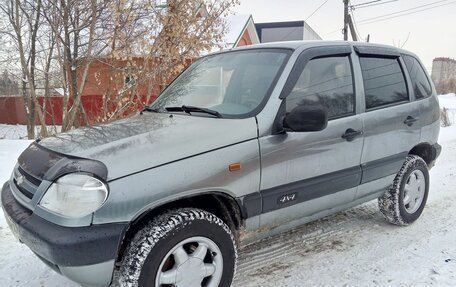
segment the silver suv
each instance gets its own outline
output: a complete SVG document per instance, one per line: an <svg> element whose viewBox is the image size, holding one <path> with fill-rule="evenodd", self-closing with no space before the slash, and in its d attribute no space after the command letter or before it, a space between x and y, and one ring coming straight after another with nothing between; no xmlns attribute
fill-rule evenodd
<svg viewBox="0 0 456 287"><path fill-rule="evenodd" d="M208 55L198 60L169 85L154 103L135 116L103 125L75 130L32 143L21 155L10 179L2 188L2 205L11 230L43 261L59 273L84 285L101 286L116 284L123 286L225 287L231 285L235 270L238 246L284 231L305 223L377 198L380 210L389 222L400 225L412 224L423 211L429 191L429 172L442 148L437 143L439 131L439 107L434 86L416 55L393 47L358 43L317 41L264 44Z"/></svg>

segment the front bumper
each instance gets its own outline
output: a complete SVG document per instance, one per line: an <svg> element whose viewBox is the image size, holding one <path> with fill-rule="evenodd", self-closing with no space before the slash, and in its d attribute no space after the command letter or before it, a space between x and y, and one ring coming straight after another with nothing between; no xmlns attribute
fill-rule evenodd
<svg viewBox="0 0 456 287"><path fill-rule="evenodd" d="M1 200L6 220L12 231L19 240L30 248L42 260L56 271L80 283L96 286L108 285L111 281L112 274L117 253L127 223L117 223L97 225L93 225L86 227L65 227L57 225L43 219L22 206L15 199L8 183L4 184L1 194Z"/></svg>

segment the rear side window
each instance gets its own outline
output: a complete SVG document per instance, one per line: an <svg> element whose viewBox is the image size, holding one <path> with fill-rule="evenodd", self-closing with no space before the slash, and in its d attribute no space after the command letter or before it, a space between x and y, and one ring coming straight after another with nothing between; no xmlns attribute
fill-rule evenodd
<svg viewBox="0 0 456 287"><path fill-rule="evenodd" d="M404 76L401 67L397 58L365 57L360 57L360 61L363 75L366 100L366 108L371 109L396 103L408 101L408 94Z"/></svg>
<svg viewBox="0 0 456 287"><path fill-rule="evenodd" d="M432 94L431 86L425 72L422 67L418 60L411 56L407 55L403 55L403 58L410 76L412 83L414 92L416 99L420 99L428 97Z"/></svg>
<svg viewBox="0 0 456 287"><path fill-rule="evenodd" d="M287 112L289 112L299 105L320 105L326 107L328 111L328 117L331 119L350 115L355 113L355 99L354 94L353 79L350 61L348 56L338 56L336 57L329 57L312 59L307 63L294 87L286 99Z"/></svg>

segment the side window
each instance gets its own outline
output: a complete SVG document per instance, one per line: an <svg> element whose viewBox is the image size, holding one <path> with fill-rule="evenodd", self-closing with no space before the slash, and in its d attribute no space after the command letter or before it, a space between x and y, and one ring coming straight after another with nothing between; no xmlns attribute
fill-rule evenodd
<svg viewBox="0 0 456 287"><path fill-rule="evenodd" d="M418 60L411 56L407 55L403 55L403 58L410 76L412 83L415 96L418 99L429 97L432 93L431 86L427 77L421 65Z"/></svg>
<svg viewBox="0 0 456 287"><path fill-rule="evenodd" d="M400 102L408 101L408 94L404 76L398 60L397 58L362 57L360 57L361 66L364 83L366 102L366 109L370 109Z"/></svg>
<svg viewBox="0 0 456 287"><path fill-rule="evenodd" d="M355 101L352 72L350 61L348 56L339 56L337 57L329 57L312 59L306 65L291 92L286 99L286 104L287 112L289 112L299 105L321 105L327 108L329 119L350 115L355 113Z"/></svg>

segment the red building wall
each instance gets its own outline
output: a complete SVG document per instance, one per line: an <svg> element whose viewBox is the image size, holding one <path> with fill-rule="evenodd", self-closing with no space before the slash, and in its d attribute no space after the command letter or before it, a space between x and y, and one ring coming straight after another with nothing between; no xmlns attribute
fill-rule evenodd
<svg viewBox="0 0 456 287"><path fill-rule="evenodd" d="M5 124L23 124L23 120L26 124L26 116L23 103L23 97L0 97L0 123Z"/></svg>
<svg viewBox="0 0 456 287"><path fill-rule="evenodd" d="M82 104L91 124L103 121L118 108L119 101L117 96L121 90L125 89L125 80L128 75L126 72L129 67L140 69L153 69L158 64L159 60L155 59L146 60L142 58L139 57L126 60L116 60L101 58L91 63L88 72L86 83L81 98ZM124 98L133 98L134 105L124 110L120 115L120 117L133 113L154 101L163 87L158 80L154 79L147 81L137 79L137 84L134 90L123 93ZM18 96L0 97L0 123L7 124L27 124L27 119L24 107L24 101L22 97ZM46 124L51 125L51 124L62 125L62 120L63 100L63 96L54 96L46 98ZM44 97L39 97L38 101L43 106ZM71 107L72 103L72 98L70 97L69 107ZM190 64L191 60L187 60L186 65ZM40 122L36 116L36 123Z"/></svg>
<svg viewBox="0 0 456 287"><path fill-rule="evenodd" d="M22 97L14 97L0 97L0 124L14 124L27 125L27 118L24 107L24 101ZM46 98L46 125L61 125L62 121L63 97L59 96L55 96ZM90 122L93 123L98 122L103 106L103 95L82 95L82 103ZM142 96L137 99L145 105L147 98ZM38 100L41 106L43 106L44 97L39 97ZM112 104L108 109L109 112L114 112L115 108ZM124 116L135 111L130 110L125 110ZM36 125L40 123L37 115L35 118ZM150 98L150 103L155 100L156 96ZM70 99L70 107L72 103Z"/></svg>

